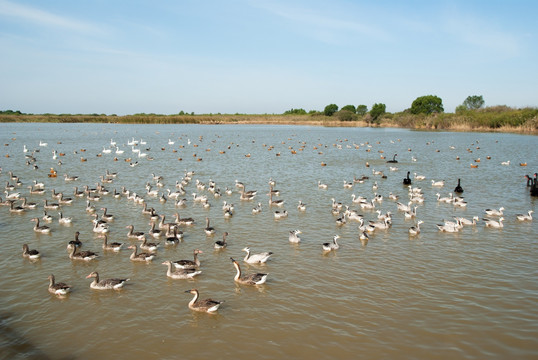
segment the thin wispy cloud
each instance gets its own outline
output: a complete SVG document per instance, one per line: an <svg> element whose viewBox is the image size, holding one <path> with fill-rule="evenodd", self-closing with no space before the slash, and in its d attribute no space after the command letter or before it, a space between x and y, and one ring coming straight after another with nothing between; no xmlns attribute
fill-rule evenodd
<svg viewBox="0 0 538 360"><path fill-rule="evenodd" d="M251 6L264 10L279 17L307 27L314 33L319 35L318 40L326 42L330 39L347 34L363 36L375 40L386 40L390 37L386 31L377 26L357 21L351 21L326 14L303 7L290 5L289 3L271 2L250 2Z"/></svg>
<svg viewBox="0 0 538 360"><path fill-rule="evenodd" d="M28 22L34 25L39 25L47 27L74 31L84 33L100 33L104 30L100 26L83 21L82 20L58 15L38 8L3 0L0 0L0 16L9 18L20 21Z"/></svg>

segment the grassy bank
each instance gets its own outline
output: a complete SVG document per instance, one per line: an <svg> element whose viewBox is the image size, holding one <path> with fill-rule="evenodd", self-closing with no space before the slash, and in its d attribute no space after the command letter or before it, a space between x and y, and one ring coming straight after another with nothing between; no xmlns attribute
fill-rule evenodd
<svg viewBox="0 0 538 360"><path fill-rule="evenodd" d="M414 115L406 112L398 113L386 113L375 121L368 121L368 114L364 117L354 115L350 121L341 121L338 113L333 116L325 116L319 113L300 115L247 115L243 114L175 115L141 114L118 116L114 115L52 114L0 114L0 122L38 122L71 123L89 122L93 123L156 124L270 124L326 126L345 126L362 127L366 126L395 127L430 130L467 131L490 131L538 134L538 109L533 108L513 109L501 106L472 111L466 111L458 113L444 113L429 115Z"/></svg>

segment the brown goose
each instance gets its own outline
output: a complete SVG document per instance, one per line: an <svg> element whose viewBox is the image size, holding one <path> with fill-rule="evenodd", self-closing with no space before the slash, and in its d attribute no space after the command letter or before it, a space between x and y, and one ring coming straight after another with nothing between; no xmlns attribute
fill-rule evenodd
<svg viewBox="0 0 538 360"><path fill-rule="evenodd" d="M166 265L167 265L168 269L167 270L167 276L173 279L188 279L200 274L202 272L201 270L191 269L177 269L174 271L172 271L172 262L170 261L166 261L161 264Z"/></svg>
<svg viewBox="0 0 538 360"><path fill-rule="evenodd" d="M58 282L58 283L55 282L55 278L53 274L52 274L48 276L49 282L48 291L52 294L60 296L64 296L68 294L71 290L71 286L68 285L62 282Z"/></svg>
<svg viewBox="0 0 538 360"><path fill-rule="evenodd" d="M188 305L191 310L203 312L213 313L217 311L219 307L224 301L219 301L211 299L198 300L199 296L199 293L197 289L192 289L184 292L189 293L194 295L193 299L190 301Z"/></svg>
<svg viewBox="0 0 538 360"><path fill-rule="evenodd" d="M242 284L251 285L260 285L265 283L267 278L268 274L262 273L255 273L244 275L242 275L241 271L240 266L237 261L232 258L230 258L232 262L235 267L237 272L234 278L234 281Z"/></svg>
<svg viewBox="0 0 538 360"><path fill-rule="evenodd" d="M194 253L194 260L182 260L174 261L173 264L176 268L185 269L193 269L200 266L200 262L198 258L198 254L203 253L201 250L195 249L193 253Z"/></svg>
<svg viewBox="0 0 538 360"><path fill-rule="evenodd" d="M38 250L32 249L30 250L27 244L23 244L23 256L32 260L39 259L41 255Z"/></svg>
<svg viewBox="0 0 538 360"><path fill-rule="evenodd" d="M82 251L78 253L76 252L77 250L76 246L73 246L70 254L69 255L70 259L75 260L91 261L92 260L98 257L98 254L91 251Z"/></svg>
<svg viewBox="0 0 538 360"><path fill-rule="evenodd" d="M120 289L124 286L125 282L130 280L127 278L114 278L102 280L100 282L98 272L93 272L85 278L94 278L93 282L90 284L90 288L100 290L107 290L112 289L116 290Z"/></svg>
<svg viewBox="0 0 538 360"><path fill-rule="evenodd" d="M151 253L141 252L143 253L137 253L138 249L136 245L132 245L128 248L134 250L132 254L130 256L130 260L135 261L145 262L149 262L153 260L156 255Z"/></svg>
<svg viewBox="0 0 538 360"><path fill-rule="evenodd" d="M108 239L106 234L103 234L102 237L103 237L103 241L102 248L105 250L109 250L118 252L119 251L120 251L123 245L123 243L114 242L110 243L108 243Z"/></svg>

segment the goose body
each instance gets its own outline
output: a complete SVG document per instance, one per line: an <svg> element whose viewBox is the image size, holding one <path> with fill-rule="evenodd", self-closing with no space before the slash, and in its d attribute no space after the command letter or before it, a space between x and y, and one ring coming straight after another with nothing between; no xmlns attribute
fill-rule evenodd
<svg viewBox="0 0 538 360"><path fill-rule="evenodd" d="M200 274L202 272L201 270L191 269L177 269L174 271L172 271L172 262L170 261L166 261L161 264L168 266L167 267L167 275L169 278L176 279L189 279Z"/></svg>
<svg viewBox="0 0 538 360"><path fill-rule="evenodd" d="M420 232L420 225L424 222L421 220L419 220L416 225L409 228L408 233L413 236L416 235L418 235Z"/></svg>
<svg viewBox="0 0 538 360"><path fill-rule="evenodd" d="M264 273L260 273L242 274L240 266L238 262L232 258L230 258L237 272L234 278L234 281L241 284L250 285L261 285L265 283L267 278L268 274Z"/></svg>
<svg viewBox="0 0 538 360"><path fill-rule="evenodd" d="M71 286L68 285L62 282L58 282L58 283L55 282L55 278L53 274L52 274L48 276L49 282L48 291L52 294L60 296L64 296L68 294L71 290Z"/></svg>
<svg viewBox="0 0 538 360"><path fill-rule="evenodd" d="M137 253L138 249L136 245L133 245L129 246L129 249L133 249L133 253L130 256L130 261L147 262L145 263L152 261L155 257L156 255L152 253L140 252L142 253Z"/></svg>
<svg viewBox="0 0 538 360"><path fill-rule="evenodd" d="M501 228L505 227L504 226L502 222L505 219L502 217L500 217L498 221L491 219L483 219L486 227Z"/></svg>
<svg viewBox="0 0 538 360"><path fill-rule="evenodd" d="M258 264L265 263L270 257L273 253L271 252L264 252L256 254L252 254L250 253L250 249L249 247L246 247L241 250L247 253L244 259L243 260L248 263L251 264Z"/></svg>
<svg viewBox="0 0 538 360"><path fill-rule="evenodd" d="M198 258L198 254L204 253L200 250L196 248L193 252L193 260L183 260L173 261L172 263L176 268L183 269L193 269L200 266L200 261Z"/></svg>
<svg viewBox="0 0 538 360"><path fill-rule="evenodd" d="M500 207L498 210L494 209L485 209L486 214L490 216L501 216L503 215L504 207Z"/></svg>
<svg viewBox="0 0 538 360"><path fill-rule="evenodd" d="M93 282L90 284L90 288L98 290L118 290L124 287L124 283L130 280L127 278L114 278L99 280L99 276L98 272L93 272L85 278L94 278Z"/></svg>
<svg viewBox="0 0 538 360"><path fill-rule="evenodd" d="M443 187L445 185L445 181L443 180L438 181L432 180L431 179L432 186L435 187Z"/></svg>
<svg viewBox="0 0 538 360"><path fill-rule="evenodd" d="M227 247L226 237L230 234L227 232L225 232L224 231L222 240L219 240L214 243L214 248L217 249L222 249L226 247Z"/></svg>
<svg viewBox="0 0 538 360"><path fill-rule="evenodd" d="M208 217L206 217L206 227L204 228L204 232L209 236L215 234L215 228L211 227L210 225L210 221Z"/></svg>
<svg viewBox="0 0 538 360"><path fill-rule="evenodd" d="M293 230L289 232L289 242L294 243L299 243L301 240L299 236L297 235L303 233L299 230Z"/></svg>
<svg viewBox="0 0 538 360"><path fill-rule="evenodd" d="M220 306L224 301L219 301L211 299L207 299L199 300L199 293L197 289L193 289L191 290L187 290L186 293L190 293L195 296L193 298L189 303L188 306L191 310L203 312L213 313L217 311Z"/></svg>
<svg viewBox="0 0 538 360"><path fill-rule="evenodd" d="M280 212L282 211L275 211L274 213L274 217L275 219L279 219L284 218L288 216L288 214L287 210L283 210L285 211Z"/></svg>
<svg viewBox="0 0 538 360"><path fill-rule="evenodd" d="M337 239L341 238L340 237L339 235L334 235L332 242L328 243L323 243L322 246L323 250L326 251L331 251L336 250L339 248L339 244L337 243Z"/></svg>
<svg viewBox="0 0 538 360"><path fill-rule="evenodd" d="M45 225L40 226L39 223L39 218L33 218L30 220L35 222L35 224L33 230L38 233L40 233L49 234L51 231L50 227L49 227Z"/></svg>
<svg viewBox="0 0 538 360"><path fill-rule="evenodd" d="M108 241L107 234L103 235L103 242L102 246L103 250L108 250L117 252L120 251L123 245L123 243L114 242L110 243Z"/></svg>
<svg viewBox="0 0 538 360"><path fill-rule="evenodd" d="M27 244L23 244L23 248L22 246L23 251L22 256L32 260L40 259L41 255L38 250L33 249L29 249L29 247Z"/></svg>
<svg viewBox="0 0 538 360"><path fill-rule="evenodd" d="M528 214L517 214L516 216L517 220L522 221L528 221L532 220L532 214L534 211L529 209Z"/></svg>
<svg viewBox="0 0 538 360"><path fill-rule="evenodd" d="M129 225L125 227L130 229L127 235L128 238L133 239L143 240L145 237L144 233L142 232L134 232L134 227L133 225Z"/></svg>
<svg viewBox="0 0 538 360"><path fill-rule="evenodd" d="M92 260L98 257L98 254L91 251L82 251L78 253L76 252L78 247L74 246L73 246L70 254L69 255L70 259L75 260L91 261Z"/></svg>

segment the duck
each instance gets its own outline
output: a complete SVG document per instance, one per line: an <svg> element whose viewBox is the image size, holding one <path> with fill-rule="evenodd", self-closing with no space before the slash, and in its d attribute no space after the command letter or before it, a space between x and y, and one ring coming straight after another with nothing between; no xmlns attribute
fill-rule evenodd
<svg viewBox="0 0 538 360"><path fill-rule="evenodd" d="M62 282L55 283L55 276L52 274L48 276L49 283L48 290L51 294L52 294L60 296L64 296L68 294L71 290L71 286L68 285Z"/></svg>
<svg viewBox="0 0 538 360"><path fill-rule="evenodd" d="M341 238L340 237L339 235L334 235L332 242L324 243L322 245L323 250L327 252L330 251L336 250L339 248L339 244L337 243L337 239Z"/></svg>
<svg viewBox="0 0 538 360"><path fill-rule="evenodd" d="M31 260L35 260L40 258L41 256L40 252L38 250L34 249L29 249L29 247L27 244L23 244L22 248L23 250L23 254L22 252L23 257L25 257Z"/></svg>
<svg viewBox="0 0 538 360"><path fill-rule="evenodd" d="M134 231L134 227L133 225L129 225L125 227L129 229L129 232L127 233L127 237L131 239L135 239L142 240L146 237L145 236L144 232L136 232Z"/></svg>
<svg viewBox="0 0 538 360"><path fill-rule="evenodd" d="M51 231L50 227L49 227L45 225L40 226L39 223L39 218L33 218L30 220L36 223L33 229L36 232L45 234L49 234Z"/></svg>
<svg viewBox="0 0 538 360"><path fill-rule="evenodd" d="M119 252L124 244L116 242L108 243L108 239L106 234L102 235L103 238L103 242L102 246L103 250L108 250L112 251Z"/></svg>
<svg viewBox="0 0 538 360"><path fill-rule="evenodd" d="M297 229L289 232L289 242L294 243L299 243L301 240L299 236L297 235L303 233L299 230Z"/></svg>
<svg viewBox="0 0 538 360"><path fill-rule="evenodd" d="M504 207L500 207L498 210L494 209L485 209L486 214L490 216L502 216L505 209Z"/></svg>
<svg viewBox="0 0 538 360"><path fill-rule="evenodd" d="M197 289L191 289L184 292L194 295L193 299L189 302L188 307L192 310L202 312L213 313L217 311L220 306L224 301L219 301L211 299L207 299L199 300L199 293Z"/></svg>
<svg viewBox="0 0 538 360"><path fill-rule="evenodd" d="M463 193L464 191L460 184L460 179L458 179L458 183L454 190L455 193Z"/></svg>
<svg viewBox="0 0 538 360"><path fill-rule="evenodd" d="M112 278L101 280L99 280L99 275L97 271L94 271L85 278L94 278L93 282L90 284L90 288L98 290L117 290L122 289L126 282L130 280L129 278Z"/></svg>
<svg viewBox="0 0 538 360"><path fill-rule="evenodd" d="M407 174L406 178L403 179L403 184L406 185L411 185L412 183L410 177L410 171L408 171Z"/></svg>
<svg viewBox="0 0 538 360"><path fill-rule="evenodd" d="M127 248L132 249L133 249L133 253L130 256L130 260L132 261L147 262L145 263L152 261L155 257L156 255L152 253L148 253L144 252L140 253L137 253L138 249L137 245L132 245Z"/></svg>
<svg viewBox="0 0 538 360"><path fill-rule="evenodd" d="M416 225L409 228L408 231L409 235L414 236L414 235L418 235L420 232L420 225L424 223L422 220L419 220Z"/></svg>
<svg viewBox="0 0 538 360"><path fill-rule="evenodd" d="M244 259L243 260L248 263L251 264L261 264L266 262L273 254L273 252L264 252L256 254L252 254L250 253L250 249L249 247L246 247L241 250L247 253Z"/></svg>
<svg viewBox="0 0 538 360"><path fill-rule="evenodd" d="M173 261L172 263L176 268L183 269L193 269L200 266L201 264L199 259L198 258L198 254L204 253L200 250L196 248L193 252L193 260L181 260Z"/></svg>
<svg viewBox="0 0 538 360"><path fill-rule="evenodd" d="M517 214L516 216L517 220L522 221L528 221L532 220L532 214L534 211L529 209L528 214Z"/></svg>
<svg viewBox="0 0 538 360"><path fill-rule="evenodd" d="M505 219L501 216L498 221L491 219L483 219L484 222L486 227L501 228L503 228L503 223L501 222Z"/></svg>
<svg viewBox="0 0 538 360"><path fill-rule="evenodd" d="M214 248L217 249L222 249L228 246L227 245L226 239L229 234L228 232L225 232L224 231L222 240L219 240L214 243Z"/></svg>
<svg viewBox="0 0 538 360"><path fill-rule="evenodd" d="M215 234L215 228L210 226L210 221L208 217L206 217L206 227L204 229L204 233L205 231L206 235L210 236Z"/></svg>
<svg viewBox="0 0 538 360"><path fill-rule="evenodd" d="M82 251L78 253L76 252L78 247L74 246L73 246L70 255L69 253L69 258L73 260L77 260L90 261L96 259L98 256L98 254L91 251Z"/></svg>
<svg viewBox="0 0 538 360"><path fill-rule="evenodd" d="M267 279L268 273L254 273L243 275L242 274L240 266L238 262L232 258L230 258L237 272L234 278L234 281L241 284L250 285L261 285L265 283Z"/></svg>
<svg viewBox="0 0 538 360"><path fill-rule="evenodd" d="M167 270L167 276L173 279L188 279L192 278L197 275L198 275L203 271L190 268L191 269L177 269L174 271L172 271L172 262L167 260L162 263L163 265L167 265L168 269Z"/></svg>

